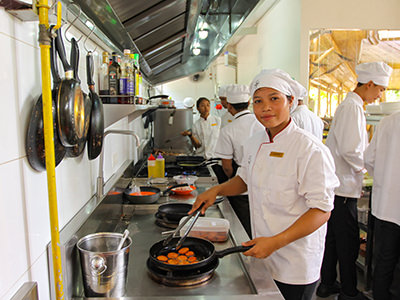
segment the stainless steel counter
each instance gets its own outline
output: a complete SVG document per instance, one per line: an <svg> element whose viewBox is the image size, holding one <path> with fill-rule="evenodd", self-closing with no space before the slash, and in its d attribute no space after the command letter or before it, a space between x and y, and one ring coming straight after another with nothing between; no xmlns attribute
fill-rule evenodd
<svg viewBox="0 0 400 300"><path fill-rule="evenodd" d="M163 238L160 232L169 230L156 225L154 215L160 204L171 202L193 203L197 195L214 184L213 182L196 182L197 190L188 195L183 196L173 195L161 197L156 204L142 205L144 204L135 205L124 202L121 194L106 196L93 212L83 225L71 238L67 243L65 252L72 256L67 259L67 266L72 288L72 299L84 299L82 278L75 244L79 238L91 233L100 232L122 232L127 228L130 232L132 243L128 268L127 290L124 299L210 299L259 299L283 299L270 276L266 272L261 276L254 277L249 270L260 264L258 260L236 253L221 258L212 278L205 284L195 287L168 287L155 282L149 277L146 265L146 261L149 256L149 250L152 245ZM226 199L221 203L208 209L206 213L207 217L222 217L230 221L230 232L228 241L221 243L215 243L216 251L237 245L249 239L247 235ZM126 179L121 178L114 188L127 187ZM146 179L137 179L137 185L145 185ZM155 186L163 190L172 182Z"/></svg>

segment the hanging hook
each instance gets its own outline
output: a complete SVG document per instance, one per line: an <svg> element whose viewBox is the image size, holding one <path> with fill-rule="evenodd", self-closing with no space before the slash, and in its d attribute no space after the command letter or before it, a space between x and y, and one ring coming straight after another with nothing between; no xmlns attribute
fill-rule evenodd
<svg viewBox="0 0 400 300"><path fill-rule="evenodd" d="M72 22L69 24L64 33L65 37L66 40L71 43L71 40L68 39L67 34L68 31L75 22L80 16L82 11L80 6L74 3L74 4L71 5L75 5L79 10L79 12ZM81 37L76 41L79 42L82 38L82 34Z"/></svg>
<svg viewBox="0 0 400 300"><path fill-rule="evenodd" d="M91 34L93 33L96 27L93 23L93 27L90 32L89 35L86 36L84 42L83 42L85 50L88 52L95 52L95 50L97 49L97 45L94 50L90 50L86 47L86 43Z"/></svg>

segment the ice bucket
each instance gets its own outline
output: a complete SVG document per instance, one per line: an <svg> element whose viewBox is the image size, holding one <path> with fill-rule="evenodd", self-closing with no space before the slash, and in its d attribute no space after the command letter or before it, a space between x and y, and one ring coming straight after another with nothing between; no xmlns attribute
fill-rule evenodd
<svg viewBox="0 0 400 300"><path fill-rule="evenodd" d="M120 250L116 251L118 245L121 240L123 235L119 233L110 233L105 232L101 233L96 233L85 236L78 241L77 246L79 250L85 295L87 297L120 297L124 295L126 290L126 284L128 263L130 248L132 241L130 237L127 238Z"/></svg>

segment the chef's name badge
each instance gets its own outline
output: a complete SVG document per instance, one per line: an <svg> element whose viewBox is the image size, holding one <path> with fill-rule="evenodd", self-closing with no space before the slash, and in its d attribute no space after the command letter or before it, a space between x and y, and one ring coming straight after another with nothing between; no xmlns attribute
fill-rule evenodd
<svg viewBox="0 0 400 300"><path fill-rule="evenodd" d="M270 157L274 157L281 158L284 156L284 153L280 152L277 152L271 151L269 155Z"/></svg>
<svg viewBox="0 0 400 300"><path fill-rule="evenodd" d="M217 126L219 124L215 123L212 123L211 126Z"/></svg>

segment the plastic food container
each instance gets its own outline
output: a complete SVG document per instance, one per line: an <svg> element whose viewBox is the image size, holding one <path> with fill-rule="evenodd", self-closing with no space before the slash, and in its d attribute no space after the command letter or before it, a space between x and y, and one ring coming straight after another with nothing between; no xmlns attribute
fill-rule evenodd
<svg viewBox="0 0 400 300"><path fill-rule="evenodd" d="M190 185L193 185L194 183L198 178L197 176L189 175L178 175L173 177L173 178L177 183L178 184L184 184L186 183Z"/></svg>
<svg viewBox="0 0 400 300"><path fill-rule="evenodd" d="M194 226L190 232L188 236L207 239L212 242L223 242L228 239L228 235L230 224L228 220L220 218L216 218L200 217L196 222ZM187 224L180 230L180 234L182 237L187 228L188 224ZM179 223L181 223L186 218L182 218Z"/></svg>

